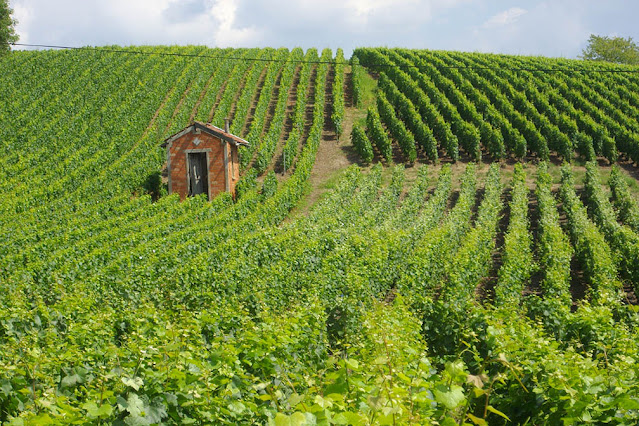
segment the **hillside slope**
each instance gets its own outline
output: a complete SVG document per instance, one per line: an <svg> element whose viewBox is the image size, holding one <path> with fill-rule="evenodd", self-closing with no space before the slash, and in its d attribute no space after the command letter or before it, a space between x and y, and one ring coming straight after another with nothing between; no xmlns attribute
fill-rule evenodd
<svg viewBox="0 0 639 426"><path fill-rule="evenodd" d="M342 52L293 49L210 49L199 47L114 47L71 51L15 52L0 61L0 350L0 424L506 424L579 424L583 423L636 424L639 419L639 353L637 297L639 290L639 206L631 162L608 166L618 153L634 160L637 110L636 74L527 71L522 68L582 66L570 61L405 50L357 49L357 55L368 68L344 66ZM224 193L209 202L199 196L180 201L164 193L159 176L165 162L161 140L196 119L222 125L224 117L232 118L231 131L248 139L252 148L241 152L243 178L237 200ZM357 166L350 136L352 125L365 129L363 140L375 143L372 165ZM360 104L353 97L351 82L365 92ZM560 157L573 158L575 164L559 166Z"/></svg>

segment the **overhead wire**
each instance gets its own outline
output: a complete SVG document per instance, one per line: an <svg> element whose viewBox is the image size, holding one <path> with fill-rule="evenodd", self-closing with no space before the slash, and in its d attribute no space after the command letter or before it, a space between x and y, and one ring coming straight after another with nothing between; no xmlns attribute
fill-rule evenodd
<svg viewBox="0 0 639 426"><path fill-rule="evenodd" d="M196 54L175 52L151 52L129 49L117 49L106 47L100 47L82 46L84 47L41 44L16 43L10 43L14 46L30 47L50 49L73 50L87 50L102 53L113 53L168 56L183 57L203 59L220 59L236 61L271 62L291 63L328 64L333 64L338 61L315 60L311 61L305 60L281 60L265 58L250 58L219 55ZM553 72L576 73L639 73L639 66L635 69L575 68L554 68L508 67L470 66L446 66L431 64L437 68L442 69L477 70L501 70L535 72ZM368 63L364 66L368 68L396 68L400 69L413 68L419 69L419 65L407 64L396 64Z"/></svg>

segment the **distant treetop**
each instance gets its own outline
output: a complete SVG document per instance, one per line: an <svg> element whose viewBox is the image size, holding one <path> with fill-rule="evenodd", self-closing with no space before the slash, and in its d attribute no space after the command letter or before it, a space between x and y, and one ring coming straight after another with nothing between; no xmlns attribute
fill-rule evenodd
<svg viewBox="0 0 639 426"><path fill-rule="evenodd" d="M582 52L581 58L585 60L604 61L622 64L639 64L639 46L630 38L599 36L592 34L589 39L587 47Z"/></svg>
<svg viewBox="0 0 639 426"><path fill-rule="evenodd" d="M13 10L9 7L8 0L0 0L0 56L6 53L10 50L10 44L18 41L19 37L15 31L16 20L11 17Z"/></svg>

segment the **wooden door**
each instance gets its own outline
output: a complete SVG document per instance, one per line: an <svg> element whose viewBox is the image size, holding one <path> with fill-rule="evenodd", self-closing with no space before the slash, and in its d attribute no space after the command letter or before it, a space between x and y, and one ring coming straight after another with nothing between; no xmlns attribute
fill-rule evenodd
<svg viewBox="0 0 639 426"><path fill-rule="evenodd" d="M208 199L208 170L207 157L205 152L199 152L197 153L189 153L188 156L189 180L189 196L194 196L202 193L207 194Z"/></svg>

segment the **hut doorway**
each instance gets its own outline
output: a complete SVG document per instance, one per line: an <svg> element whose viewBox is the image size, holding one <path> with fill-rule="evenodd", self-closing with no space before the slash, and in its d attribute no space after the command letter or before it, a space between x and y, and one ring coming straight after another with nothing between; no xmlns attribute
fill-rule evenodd
<svg viewBox="0 0 639 426"><path fill-rule="evenodd" d="M188 158L187 164L189 176L189 196L194 196L202 193L207 194L208 199L208 169L207 152L190 152L187 154Z"/></svg>

